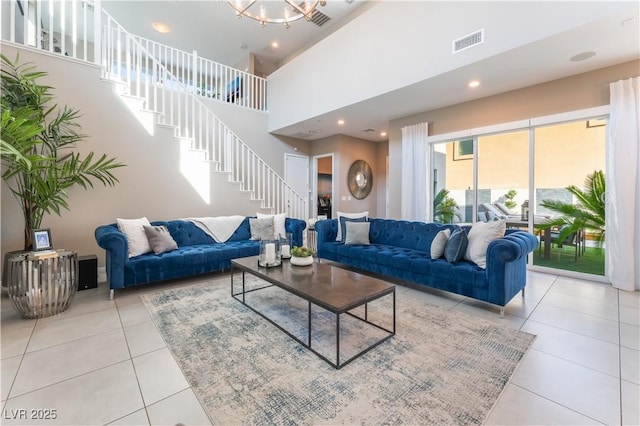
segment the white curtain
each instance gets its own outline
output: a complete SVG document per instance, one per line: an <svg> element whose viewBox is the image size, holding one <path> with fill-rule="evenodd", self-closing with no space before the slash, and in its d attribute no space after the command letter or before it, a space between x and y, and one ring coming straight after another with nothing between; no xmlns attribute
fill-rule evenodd
<svg viewBox="0 0 640 426"><path fill-rule="evenodd" d="M428 122L424 122L408 126L402 128L402 175L401 198L401 218L405 220L427 222L427 206L429 202L429 195L427 189L427 170L430 166L430 151L427 147L428 126Z"/></svg>
<svg viewBox="0 0 640 426"><path fill-rule="evenodd" d="M640 121L640 77L610 83L610 119L608 124L607 199L606 249L608 260L610 279L614 287L629 291L640 290Z"/></svg>

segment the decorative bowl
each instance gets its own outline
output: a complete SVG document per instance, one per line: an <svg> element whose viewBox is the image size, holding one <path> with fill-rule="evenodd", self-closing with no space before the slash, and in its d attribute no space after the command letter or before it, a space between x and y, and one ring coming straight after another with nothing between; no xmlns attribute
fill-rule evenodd
<svg viewBox="0 0 640 426"><path fill-rule="evenodd" d="M290 260L290 264L297 266L307 266L312 264L313 262L313 256L300 257L298 256L292 256Z"/></svg>

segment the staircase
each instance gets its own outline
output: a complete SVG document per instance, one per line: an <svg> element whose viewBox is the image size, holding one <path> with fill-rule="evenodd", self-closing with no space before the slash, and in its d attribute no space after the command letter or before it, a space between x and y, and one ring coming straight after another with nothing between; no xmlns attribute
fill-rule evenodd
<svg viewBox="0 0 640 426"><path fill-rule="evenodd" d="M130 34L109 15L102 10L104 32L102 36L102 64L104 68L104 78L120 86L120 92L123 97L141 99L142 109L156 115L156 124L173 128L175 138L183 143L187 140L192 150L203 153L203 160L209 163L215 173L226 173L228 181L237 185L239 191L249 193L251 200L259 201L261 210L273 213L287 212L288 217L307 219L306 199L296 192L264 161L227 126L200 100L201 96L213 97L210 90L214 84L198 83L209 78L212 82L215 70L209 66L210 62L191 54L166 47ZM235 102L244 107L261 107L265 101L259 96L239 97L245 72L227 71L226 81L230 81L222 95L226 100ZM190 71L189 63L205 64L192 69L205 70L200 72ZM163 62L155 56L164 49ZM253 87L264 83L248 84ZM207 73L206 69L211 69L214 73Z"/></svg>
<svg viewBox="0 0 640 426"><path fill-rule="evenodd" d="M177 142L191 150L190 158L201 158L203 167L225 177L238 191L256 202L261 211L275 213L286 212L289 217L307 219L306 198L297 193L263 160L210 110L201 99L206 98L232 103L238 107L266 111L266 80L199 57L196 52L186 53L130 34L101 7L100 0L69 0L62 2L44 2L39 0L19 3L13 0L2 2L3 27L2 36L4 41L12 42L78 60L95 63L102 67L104 80L116 85L116 91L137 117L144 117L145 127L161 126L172 129ZM65 26L55 24L64 21L72 23ZM209 186L220 179L212 177Z"/></svg>

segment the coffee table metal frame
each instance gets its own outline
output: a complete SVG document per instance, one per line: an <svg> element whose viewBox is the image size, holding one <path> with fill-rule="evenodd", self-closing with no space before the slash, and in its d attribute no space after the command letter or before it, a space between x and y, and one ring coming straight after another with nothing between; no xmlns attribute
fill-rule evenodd
<svg viewBox="0 0 640 426"><path fill-rule="evenodd" d="M286 287L282 283L263 274L258 274L262 268L257 266L256 259L256 269L248 268L232 259L230 272L231 278L231 296L274 325L283 332L335 368L340 369L354 360L380 345L395 335L396 331L396 299L395 286L391 285L388 290L346 308L338 309L332 306L314 301L304 292L294 291L290 288ZM274 286L278 287L307 301L308 305L307 313L308 317L308 330L306 342L300 339L255 308L246 303L245 294L269 288ZM343 362L340 362L340 314L346 314L388 333L387 335ZM312 346L312 317L311 312L312 304L320 307L336 315L336 362L331 360L317 351ZM368 320L368 303L392 294L393 326L391 330ZM246 290L245 281L245 273L248 273L270 283L270 284ZM234 294L234 268L242 271L242 291ZM348 311L364 305L364 318Z"/></svg>

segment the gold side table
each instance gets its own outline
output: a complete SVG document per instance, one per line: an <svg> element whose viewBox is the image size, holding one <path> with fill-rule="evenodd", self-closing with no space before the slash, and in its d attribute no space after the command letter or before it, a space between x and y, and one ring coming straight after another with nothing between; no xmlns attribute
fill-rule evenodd
<svg viewBox="0 0 640 426"><path fill-rule="evenodd" d="M8 282L7 293L14 307L22 317L30 319L41 318L57 314L67 310L77 290L78 282L78 261L76 252L69 250L58 250L45 257L34 256L31 252L24 252L10 255L8 262Z"/></svg>

